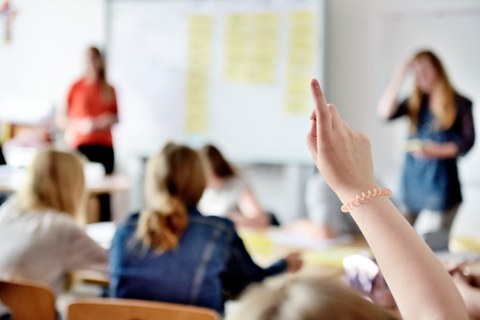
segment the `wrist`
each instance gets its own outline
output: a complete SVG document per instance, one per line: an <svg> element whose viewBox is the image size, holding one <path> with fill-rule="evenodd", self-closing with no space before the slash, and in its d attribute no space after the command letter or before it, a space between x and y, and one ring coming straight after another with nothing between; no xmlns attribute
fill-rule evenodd
<svg viewBox="0 0 480 320"><path fill-rule="evenodd" d="M346 201L342 201L343 203L340 209L343 213L351 212L357 208L365 204L376 200L376 198L385 197L389 198L392 194L391 190L387 188L375 187L371 187L373 188L366 189L356 194Z"/></svg>
<svg viewBox="0 0 480 320"><path fill-rule="evenodd" d="M365 183L359 184L356 186L351 186L347 188L343 189L338 192L337 191L337 195L342 202L343 203L349 202L350 201L357 195L367 191L374 188L380 188L380 187L376 182L373 182L369 183Z"/></svg>

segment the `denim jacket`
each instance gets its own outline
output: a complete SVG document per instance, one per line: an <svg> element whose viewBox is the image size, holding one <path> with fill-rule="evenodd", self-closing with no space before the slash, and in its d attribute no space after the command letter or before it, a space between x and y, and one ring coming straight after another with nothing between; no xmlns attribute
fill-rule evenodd
<svg viewBox="0 0 480 320"><path fill-rule="evenodd" d="M211 216L206 218L195 209L189 212L189 222L176 248L163 253L159 253L141 244L135 237L139 217L138 213L131 215L126 222L118 227L114 237L110 251L110 295L113 297L161 301L208 307L223 313L225 299L238 294L250 283L262 281L265 277L283 272L286 268L286 262L282 259L266 269L261 268L253 262L242 241L236 232L233 223L227 219Z"/></svg>

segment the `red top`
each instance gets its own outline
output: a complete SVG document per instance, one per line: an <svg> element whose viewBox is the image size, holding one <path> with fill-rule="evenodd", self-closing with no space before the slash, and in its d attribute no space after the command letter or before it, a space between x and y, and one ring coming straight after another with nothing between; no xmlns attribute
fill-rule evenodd
<svg viewBox="0 0 480 320"><path fill-rule="evenodd" d="M105 102L101 92L100 84L97 82L90 82L84 79L80 79L72 85L68 94L67 103L68 103L67 112L68 118L79 120L83 118L88 118L97 117L103 114L107 114L116 116L118 114L116 96L113 90L113 101ZM73 128L69 128L69 136L68 143L73 147L96 144L108 146L112 146L112 137L111 130L98 130L88 133L80 133Z"/></svg>

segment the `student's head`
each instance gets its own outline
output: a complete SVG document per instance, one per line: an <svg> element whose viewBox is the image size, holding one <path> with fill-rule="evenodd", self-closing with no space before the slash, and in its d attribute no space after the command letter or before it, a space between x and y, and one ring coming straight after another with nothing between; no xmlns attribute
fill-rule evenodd
<svg viewBox="0 0 480 320"><path fill-rule="evenodd" d="M423 50L416 53L413 59L413 67L415 75L415 84L413 93L409 100L409 115L412 120L412 130L416 125L422 98L425 94L430 96L430 102L432 104L432 111L435 117L438 128L447 129L453 125L456 117L456 109L454 101L454 90L449 80L445 69L438 56L431 51L427 50Z"/></svg>
<svg viewBox="0 0 480 320"><path fill-rule="evenodd" d="M26 182L16 195L16 199L20 207L25 210L41 210L46 209L69 214L75 216L81 208L85 193L85 183L83 165L80 157L71 153L50 149L45 149L38 152L35 157L27 172Z"/></svg>
<svg viewBox="0 0 480 320"><path fill-rule="evenodd" d="M145 184L146 208L142 212L137 234L140 239L145 244L161 251L168 250L174 248L188 221L187 211L196 207L205 187L205 177L198 153L189 147L168 142L162 150L151 158L147 165Z"/></svg>
<svg viewBox="0 0 480 320"><path fill-rule="evenodd" d="M232 177L237 175L237 174L234 168L225 158L218 148L211 144L207 144L200 149L200 154L202 158L207 176L213 176L217 178L224 179Z"/></svg>
<svg viewBox="0 0 480 320"><path fill-rule="evenodd" d="M226 320L241 320L245 319L258 320L310 320L325 319L348 320L369 320L373 319L382 320L391 320L395 318L350 290L333 281L318 278L293 276L289 277L284 276L267 280L262 284L254 285L247 289L231 312L227 314Z"/></svg>

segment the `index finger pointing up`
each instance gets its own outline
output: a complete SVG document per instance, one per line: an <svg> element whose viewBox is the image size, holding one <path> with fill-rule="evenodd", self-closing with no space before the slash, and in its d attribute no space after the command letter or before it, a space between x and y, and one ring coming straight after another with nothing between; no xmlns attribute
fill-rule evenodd
<svg viewBox="0 0 480 320"><path fill-rule="evenodd" d="M327 103L325 97L317 79L313 79L311 82L312 93L313 93L317 109L318 107L322 107L326 108L327 107Z"/></svg>
<svg viewBox="0 0 480 320"><path fill-rule="evenodd" d="M311 83L311 88L313 97L315 101L315 109L314 111L316 116L317 130L317 136L328 134L332 129L330 116L330 112L328 111L327 104L325 97L317 80L313 79Z"/></svg>

